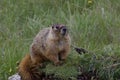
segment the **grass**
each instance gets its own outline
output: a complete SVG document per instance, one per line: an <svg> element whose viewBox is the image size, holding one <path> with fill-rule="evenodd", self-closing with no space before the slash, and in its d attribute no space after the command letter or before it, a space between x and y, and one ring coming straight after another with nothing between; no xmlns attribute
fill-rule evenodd
<svg viewBox="0 0 120 80"><path fill-rule="evenodd" d="M1 0L0 3L0 54L1 58L0 59L0 80L7 80L8 77L16 72L16 67L17 67L16 63L21 60L26 53L29 53L29 47L34 37L38 32L40 29L44 28L56 23L61 23L66 24L69 28L72 39L72 44L77 46L82 47L90 51L94 52L94 54L87 54L79 56L80 55L76 55L76 52L72 50L71 55L70 55L73 62L80 65L84 67L87 72L91 65L92 64L94 64L93 68L97 68L101 80L115 80L120 79L119 74L120 76L120 66L119 68L120 60L120 10L119 12L120 6L120 0L67 0L56 0L58 1L52 0L16 0L18 1L12 0ZM95 55L95 60L92 59L93 55ZM75 59L71 56L76 56ZM68 76L71 75L68 72ZM76 74L74 69L73 73L75 73ZM68 61L69 63L69 59L68 57Z"/></svg>

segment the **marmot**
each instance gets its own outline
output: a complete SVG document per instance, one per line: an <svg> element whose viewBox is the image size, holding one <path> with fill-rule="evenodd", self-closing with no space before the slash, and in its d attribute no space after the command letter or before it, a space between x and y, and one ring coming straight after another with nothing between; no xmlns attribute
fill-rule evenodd
<svg viewBox="0 0 120 80"><path fill-rule="evenodd" d="M39 76L39 71L37 71L38 67L43 65L41 64L46 61L51 61L56 65L60 65L66 58L67 57L70 50L71 41L70 37L68 33L68 30L66 26L61 24L55 24L48 28L44 28L44 29L40 31L34 39L33 42L30 47L30 54L25 57L21 62L19 66L19 72L22 77L22 80L36 80L38 79L35 73L37 73Z"/></svg>

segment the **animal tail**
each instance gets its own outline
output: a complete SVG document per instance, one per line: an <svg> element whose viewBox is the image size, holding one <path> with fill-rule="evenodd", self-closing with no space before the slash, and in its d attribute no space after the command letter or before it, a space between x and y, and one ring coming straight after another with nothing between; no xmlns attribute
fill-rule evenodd
<svg viewBox="0 0 120 80"><path fill-rule="evenodd" d="M31 59L30 54L27 54L22 60L19 65L18 70L19 75L21 76L21 80L40 80L41 73L39 69L39 66L35 65L32 64L32 60Z"/></svg>

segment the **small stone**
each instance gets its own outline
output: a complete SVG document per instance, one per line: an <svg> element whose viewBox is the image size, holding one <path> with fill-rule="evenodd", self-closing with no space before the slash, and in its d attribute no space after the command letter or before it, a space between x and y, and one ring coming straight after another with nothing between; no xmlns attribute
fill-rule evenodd
<svg viewBox="0 0 120 80"><path fill-rule="evenodd" d="M13 75L8 78L8 80L21 80L21 76L17 73Z"/></svg>

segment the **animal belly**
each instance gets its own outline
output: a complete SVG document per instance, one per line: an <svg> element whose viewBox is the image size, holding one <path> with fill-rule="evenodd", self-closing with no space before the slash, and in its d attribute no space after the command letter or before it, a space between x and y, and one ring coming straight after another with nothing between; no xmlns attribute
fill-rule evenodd
<svg viewBox="0 0 120 80"><path fill-rule="evenodd" d="M62 41L60 42L58 47L60 51L64 49L65 47L65 43Z"/></svg>

